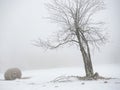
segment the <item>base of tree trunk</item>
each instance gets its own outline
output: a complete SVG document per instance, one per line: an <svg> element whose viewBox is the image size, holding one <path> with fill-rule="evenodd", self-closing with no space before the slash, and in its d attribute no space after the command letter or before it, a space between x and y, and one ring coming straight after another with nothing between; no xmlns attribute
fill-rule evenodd
<svg viewBox="0 0 120 90"><path fill-rule="evenodd" d="M100 77L98 73L95 73L94 75L90 77L84 76L83 77L77 76L78 80L108 80L112 78L107 78L105 77L101 76Z"/></svg>
<svg viewBox="0 0 120 90"><path fill-rule="evenodd" d="M94 80L103 79L108 80L106 79L110 79L112 78L108 78L101 76L96 72L94 75L89 77L87 76L82 77L78 76L77 78L80 80Z"/></svg>
<svg viewBox="0 0 120 90"><path fill-rule="evenodd" d="M83 76L84 77L76 76L60 76L49 82L69 82L81 80L80 81L95 80L108 80L113 78L108 78L100 76L99 75L97 72L92 76L91 77Z"/></svg>

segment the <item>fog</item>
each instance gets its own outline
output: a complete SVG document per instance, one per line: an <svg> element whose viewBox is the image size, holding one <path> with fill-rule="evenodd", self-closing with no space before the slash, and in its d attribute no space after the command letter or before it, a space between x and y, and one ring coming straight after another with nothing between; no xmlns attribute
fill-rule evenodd
<svg viewBox="0 0 120 90"><path fill-rule="evenodd" d="M53 32L57 31L59 26L45 19L48 15L47 7L43 4L49 0L0 0L0 71L4 71L8 68L14 67L18 67L22 69L39 69L63 67L78 66L83 66L83 64L81 54L78 48L72 47L68 47L62 48L55 50L50 51L52 50L45 51L41 48L32 45L32 40L36 40L40 37L42 38L46 38L50 36ZM119 0L105 0L106 6L106 10L100 13L100 14L95 18L104 20L106 23L106 30L109 34L109 42L105 45L101 47L99 51L95 50L94 53L92 50L92 55L93 65L110 64L120 64L120 54L119 56L120 50L120 34L119 36L120 30L119 32L120 26L120 11Z"/></svg>

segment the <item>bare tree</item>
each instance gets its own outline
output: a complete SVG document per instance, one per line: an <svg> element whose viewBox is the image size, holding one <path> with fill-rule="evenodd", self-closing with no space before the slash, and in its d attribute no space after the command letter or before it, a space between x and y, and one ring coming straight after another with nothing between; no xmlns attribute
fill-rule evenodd
<svg viewBox="0 0 120 90"><path fill-rule="evenodd" d="M55 34L57 35L53 37L55 38L49 39L44 41L40 39L36 41L35 41L34 45L48 49L55 49L64 45L69 44L71 47L71 45L75 45L80 48L81 53L83 58L86 75L86 77L90 77L94 76L94 73L92 64L90 51L90 47L95 47L99 48L100 45L105 43L106 41L105 35L102 33L103 27L102 29L103 23L104 22L95 22L94 18L93 18L95 13L99 11L104 9L104 2L101 0L53 0L49 3L47 3L47 6L49 10L50 14L50 15L49 19L60 25L61 25L62 30L61 30Z"/></svg>

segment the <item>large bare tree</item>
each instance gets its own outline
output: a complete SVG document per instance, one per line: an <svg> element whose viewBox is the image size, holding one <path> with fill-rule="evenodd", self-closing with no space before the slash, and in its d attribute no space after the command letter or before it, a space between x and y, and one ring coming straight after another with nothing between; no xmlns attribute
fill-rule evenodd
<svg viewBox="0 0 120 90"><path fill-rule="evenodd" d="M35 42L34 45L48 49L55 49L67 44L70 45L76 45L80 49L83 59L85 69L86 77L92 77L94 74L91 58L90 48L95 47L97 47L97 49L100 45L105 43L106 41L105 35L102 33L103 27L102 29L103 23L101 22L96 22L94 18L96 12L97 12L104 9L104 2L101 0L53 0L49 3L47 3L47 6L49 10L50 14L49 19L53 21L61 26L61 31L60 29L52 39L42 40L40 39Z"/></svg>

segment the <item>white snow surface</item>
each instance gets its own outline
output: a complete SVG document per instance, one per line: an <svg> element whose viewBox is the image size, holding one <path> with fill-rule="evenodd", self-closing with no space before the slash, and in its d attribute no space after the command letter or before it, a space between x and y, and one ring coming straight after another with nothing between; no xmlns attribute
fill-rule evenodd
<svg viewBox="0 0 120 90"><path fill-rule="evenodd" d="M84 69L79 67L60 68L51 69L39 70L30 70L22 71L22 78L24 79L19 79L8 81L4 80L4 73L0 73L0 90L120 90L120 69L119 71L120 67L119 65L103 65L99 66L96 66L94 67L97 72L101 75L107 77L111 77L115 79L105 80L99 80L85 81L81 81L74 78L71 78L71 81L65 82L50 82L52 81L56 78L60 76L84 76ZM108 83L105 83L106 82Z"/></svg>

